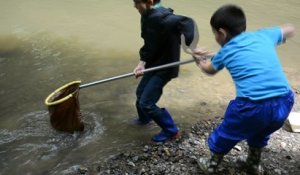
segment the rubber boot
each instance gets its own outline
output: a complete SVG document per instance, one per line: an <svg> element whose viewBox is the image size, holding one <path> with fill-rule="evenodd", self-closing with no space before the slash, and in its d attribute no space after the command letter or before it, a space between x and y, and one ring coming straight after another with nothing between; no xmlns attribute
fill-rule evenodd
<svg viewBox="0 0 300 175"><path fill-rule="evenodd" d="M262 149L263 148L259 148L249 147L248 151L248 155L246 156L240 156L236 161L237 167L241 168L246 170L247 174L252 175L263 175L264 173L262 166L260 165Z"/></svg>
<svg viewBox="0 0 300 175"><path fill-rule="evenodd" d="M218 154L211 152L211 157L209 158L200 158L197 162L200 168L206 175L208 174L212 174L216 173L218 165L220 164L224 156L225 155Z"/></svg>
<svg viewBox="0 0 300 175"><path fill-rule="evenodd" d="M161 111L161 115L157 115L152 117L155 122L162 128L161 132L152 137L152 140L156 142L163 142L170 139L176 138L179 134L178 129L172 118L172 117L169 113L165 108L162 108Z"/></svg>
<svg viewBox="0 0 300 175"><path fill-rule="evenodd" d="M141 108L137 106L139 105L136 105L137 113L138 113L138 117L133 119L132 124L139 125L146 125L152 121L152 119L144 114L144 112L140 109Z"/></svg>

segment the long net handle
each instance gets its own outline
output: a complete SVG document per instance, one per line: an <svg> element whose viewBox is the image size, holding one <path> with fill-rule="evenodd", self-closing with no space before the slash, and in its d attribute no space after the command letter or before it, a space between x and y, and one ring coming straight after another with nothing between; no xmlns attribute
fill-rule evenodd
<svg viewBox="0 0 300 175"><path fill-rule="evenodd" d="M124 74L108 78L92 82L80 85L79 87L80 89L92 86L103 83L120 79L136 75L132 72L130 73ZM146 73L149 72L163 69L172 67L189 63L194 62L194 59L190 59L188 60L175 62L167 64L166 64L159 66L146 69L142 72Z"/></svg>

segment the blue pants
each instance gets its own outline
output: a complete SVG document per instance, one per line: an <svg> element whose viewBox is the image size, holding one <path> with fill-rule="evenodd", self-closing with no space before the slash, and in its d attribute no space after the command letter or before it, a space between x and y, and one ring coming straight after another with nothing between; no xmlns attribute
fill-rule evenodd
<svg viewBox="0 0 300 175"><path fill-rule="evenodd" d="M239 141L246 140L249 146L257 148L261 148L267 145L269 139L271 134L277 130L281 128L288 116L293 106L294 102L294 95L292 91L283 96L256 101L254 101L244 98L240 98L238 96L235 100L231 100L225 113L224 119L220 125L213 132L209 137L208 142L209 147L212 152L220 154L227 154Z"/></svg>
<svg viewBox="0 0 300 175"><path fill-rule="evenodd" d="M136 101L136 106L140 121L145 121L145 122L153 118L151 117L153 116L157 116L162 115L161 112L162 114L161 108L159 108L156 104L159 100L163 92L163 87L171 80L168 78L164 79L159 76L158 76L153 73L146 73L142 78L137 88L136 93L137 100Z"/></svg>

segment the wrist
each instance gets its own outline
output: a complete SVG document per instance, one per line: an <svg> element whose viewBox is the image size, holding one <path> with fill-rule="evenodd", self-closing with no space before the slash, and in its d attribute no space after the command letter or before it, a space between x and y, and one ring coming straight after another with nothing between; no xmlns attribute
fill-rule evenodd
<svg viewBox="0 0 300 175"><path fill-rule="evenodd" d="M145 66L146 64L146 62L144 61L140 61L139 64L141 66Z"/></svg>

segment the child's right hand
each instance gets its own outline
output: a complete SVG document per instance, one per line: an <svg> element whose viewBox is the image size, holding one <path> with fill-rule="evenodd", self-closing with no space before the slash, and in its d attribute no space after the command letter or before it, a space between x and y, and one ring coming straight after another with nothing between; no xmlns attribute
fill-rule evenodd
<svg viewBox="0 0 300 175"><path fill-rule="evenodd" d="M143 71L145 70L145 66L142 64L138 64L134 70L133 69L133 73L134 73L136 78L137 78L143 75L145 73Z"/></svg>
<svg viewBox="0 0 300 175"><path fill-rule="evenodd" d="M198 67L204 72L211 75L217 73L216 69L215 71L211 63L211 59L215 54L212 52L211 52L204 48L198 48L193 51L193 57Z"/></svg>
<svg viewBox="0 0 300 175"><path fill-rule="evenodd" d="M193 54L192 54L194 59L197 64L200 64L201 61L205 61L213 56L214 54L213 52L209 51L205 48L197 48L193 50Z"/></svg>

